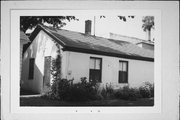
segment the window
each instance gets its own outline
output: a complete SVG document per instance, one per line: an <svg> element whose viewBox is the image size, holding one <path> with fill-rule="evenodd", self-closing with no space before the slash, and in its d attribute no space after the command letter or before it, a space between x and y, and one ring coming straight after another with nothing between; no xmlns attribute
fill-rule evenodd
<svg viewBox="0 0 180 120"><path fill-rule="evenodd" d="M29 79L33 79L34 75L34 63L35 59L34 58L30 58L29 63Z"/></svg>
<svg viewBox="0 0 180 120"><path fill-rule="evenodd" d="M117 82L122 83L128 83L128 61L119 61L119 81Z"/></svg>
<svg viewBox="0 0 180 120"><path fill-rule="evenodd" d="M102 59L100 58L90 57L90 73L89 74L90 78L89 79L93 81L101 82L101 76L102 66L101 68L102 64Z"/></svg>

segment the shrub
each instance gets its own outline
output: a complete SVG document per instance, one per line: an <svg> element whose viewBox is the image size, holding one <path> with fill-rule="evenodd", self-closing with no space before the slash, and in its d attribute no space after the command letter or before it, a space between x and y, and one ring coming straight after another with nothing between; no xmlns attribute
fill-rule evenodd
<svg viewBox="0 0 180 120"><path fill-rule="evenodd" d="M77 84L72 85L69 91L69 98L65 100L70 101L85 101L89 99L87 99L86 88L85 90L84 85L83 87L81 83L77 83Z"/></svg>
<svg viewBox="0 0 180 120"><path fill-rule="evenodd" d="M85 83L81 82L79 83L73 84L71 88L70 89L70 94L69 92L70 98L68 101L81 101L94 100L98 98L98 96L96 88L91 82L87 82Z"/></svg>
<svg viewBox="0 0 180 120"><path fill-rule="evenodd" d="M143 98L147 98L154 97L154 85L148 82L145 82L143 86L139 87L139 89L140 93Z"/></svg>
<svg viewBox="0 0 180 120"><path fill-rule="evenodd" d="M134 88L130 88L129 86L123 86L125 87L121 88L118 90L117 91L115 94L115 97L119 99L130 100L136 100L137 98L141 98L141 96L138 89Z"/></svg>
<svg viewBox="0 0 180 120"><path fill-rule="evenodd" d="M69 101L82 101L93 100L98 99L98 93L97 95L98 88L99 86L95 83L97 82L91 82L93 81L87 82L86 77L82 77L84 78L81 78L81 82L73 84L71 84L71 80L63 79L59 80L55 80L52 85L50 93L49 93L44 96L48 97L47 96L52 99L55 99Z"/></svg>
<svg viewBox="0 0 180 120"><path fill-rule="evenodd" d="M151 96L152 97L154 97L154 84L151 84L150 88Z"/></svg>
<svg viewBox="0 0 180 120"><path fill-rule="evenodd" d="M51 91L47 93L44 95L42 96L51 99L55 99L67 101L84 101L102 99L110 99L115 98L127 100L135 100L138 98L145 98L154 97L154 85L149 83L150 82L145 82L144 85L138 88L130 88L129 86L125 86L115 91L112 86L111 84L106 84L106 85L101 91L99 88L99 83L98 85L96 81L90 81L88 82L86 77L82 77L80 82L78 83L72 84L72 80L63 79L59 79L53 80L53 84L51 86Z"/></svg>
<svg viewBox="0 0 180 120"><path fill-rule="evenodd" d="M60 79L53 81L53 83L51 87L51 90L50 95L51 93L50 97L53 99L65 100L68 99L69 95L68 95L71 85L70 80L64 79Z"/></svg>
<svg viewBox="0 0 180 120"><path fill-rule="evenodd" d="M101 95L102 95L104 99L113 98L114 98L114 94L115 92L111 84L106 84L106 85L105 89L103 86L103 89L101 91Z"/></svg>

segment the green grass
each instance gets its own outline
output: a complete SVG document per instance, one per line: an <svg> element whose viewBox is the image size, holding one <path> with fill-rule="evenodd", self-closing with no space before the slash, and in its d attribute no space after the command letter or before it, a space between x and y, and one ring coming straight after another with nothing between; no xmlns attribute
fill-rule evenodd
<svg viewBox="0 0 180 120"><path fill-rule="evenodd" d="M154 99L146 98L142 98L135 101L130 101L118 99L102 100L98 100L83 102L68 102L64 101L52 100L40 97L21 97L20 100L20 106L153 106L154 104Z"/></svg>

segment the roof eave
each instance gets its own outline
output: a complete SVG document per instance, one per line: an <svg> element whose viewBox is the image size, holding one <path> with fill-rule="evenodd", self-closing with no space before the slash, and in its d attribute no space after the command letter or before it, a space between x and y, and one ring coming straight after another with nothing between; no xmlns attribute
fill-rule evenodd
<svg viewBox="0 0 180 120"><path fill-rule="evenodd" d="M30 40L33 41L37 34L42 30L43 31L52 38L54 39L52 40L54 40L62 46L65 46L65 43L61 41L55 36L48 31L44 28L42 27L44 26L38 25L37 26L35 30L34 30L30 37Z"/></svg>
<svg viewBox="0 0 180 120"><path fill-rule="evenodd" d="M154 62L154 58L145 57L139 56L126 55L124 54L112 53L100 51L95 50L91 50L82 48L78 48L70 46L65 46L63 49L63 51L70 51L75 52L86 53L100 55L108 56L115 57L123 58L128 59L138 60L145 61Z"/></svg>

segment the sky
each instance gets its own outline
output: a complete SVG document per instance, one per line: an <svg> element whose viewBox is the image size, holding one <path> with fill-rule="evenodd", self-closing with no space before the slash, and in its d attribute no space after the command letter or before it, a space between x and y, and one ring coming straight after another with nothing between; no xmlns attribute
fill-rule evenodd
<svg viewBox="0 0 180 120"><path fill-rule="evenodd" d="M68 30L75 31L83 33L85 32L85 22L86 20L90 20L92 21L92 25L91 32L93 36L94 34L94 27L95 29L95 35L98 36L108 38L110 37L110 33L113 33L122 35L126 36L139 38L142 39L147 40L147 33L143 31L142 27L143 21L142 23L143 16L136 16L133 18L128 18L128 16L126 16L127 20L125 23L124 21L119 19L117 16L113 15L111 16L109 15L104 18L100 18L100 16L95 16L91 15L85 16L87 15L78 15L74 16L80 21L72 20L70 22L67 20L63 21L66 22L66 25L61 28L62 29ZM155 29L152 29L151 33L151 37L153 40L154 36L154 33ZM94 16L95 18L95 28L94 25ZM25 33L33 32L30 30ZM45 25L47 25L46 23Z"/></svg>
<svg viewBox="0 0 180 120"><path fill-rule="evenodd" d="M125 23L122 19L121 21L117 16L105 16L105 18L101 18L100 20L100 16L95 16L95 35L98 36L102 37L109 38L110 34L110 32L113 33L127 36L132 37L134 37L147 40L147 33L143 31L142 26L142 20L143 16L135 16L134 18L130 18L126 17L127 19L127 21ZM61 28L63 29L75 31L84 33L85 31L85 20L92 20L92 35L94 35L94 16L74 16L80 20L78 21L69 21L71 22L66 21L67 25ZM152 38L154 38L154 30L152 30Z"/></svg>

